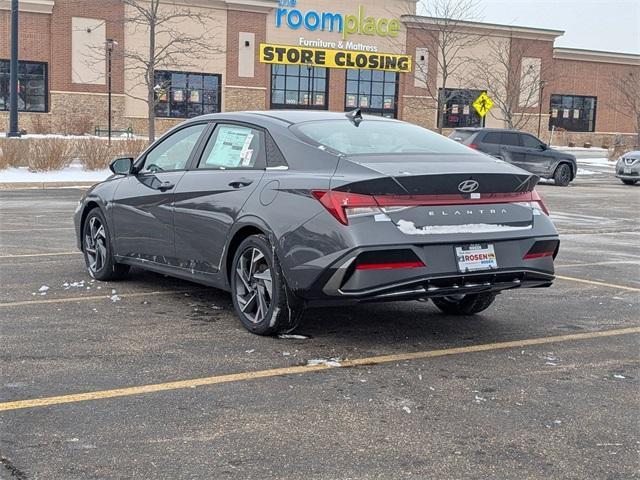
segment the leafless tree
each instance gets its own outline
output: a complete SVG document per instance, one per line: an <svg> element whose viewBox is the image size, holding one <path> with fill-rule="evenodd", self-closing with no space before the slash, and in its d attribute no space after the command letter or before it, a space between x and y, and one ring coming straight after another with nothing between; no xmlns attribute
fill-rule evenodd
<svg viewBox="0 0 640 480"><path fill-rule="evenodd" d="M640 71L631 69L614 77L610 85L618 95L619 100L611 105L617 112L634 120L637 137L636 138L636 145L640 147Z"/></svg>
<svg viewBox="0 0 640 480"><path fill-rule="evenodd" d="M467 49L473 46L483 37L467 23L480 20L480 8L477 0L425 0L416 6L416 14L428 18L422 19L418 18L416 22L411 25L416 31L417 40L429 51L429 60L423 64L416 62L415 75L425 79L424 86L430 98L430 106L436 106L438 114L438 130L441 134L448 103L454 96L456 92L451 92L448 88L451 82L461 78L467 58ZM429 71L429 65L435 66L437 71Z"/></svg>
<svg viewBox="0 0 640 480"><path fill-rule="evenodd" d="M471 58L467 59L469 65L467 83L471 87L486 91L494 103L493 114L506 123L507 128L524 129L534 117L529 110L538 107L545 83L550 81L552 75L551 68L532 52L528 42L524 41L515 41L512 35L508 37L491 37L486 39L487 52L481 59Z"/></svg>
<svg viewBox="0 0 640 480"><path fill-rule="evenodd" d="M211 30L216 31L218 23L202 9L193 9L175 0L124 0L125 12L125 25L131 33L144 32L147 39L146 51L138 50L126 45L122 52L125 62L125 69L130 80L145 87L146 96L139 97L129 92L129 96L146 102L148 110L148 136L150 143L155 139L155 108L160 97L158 93L164 91L166 85L156 85L155 71L160 70L186 70L194 67L204 59L223 52L217 48Z"/></svg>

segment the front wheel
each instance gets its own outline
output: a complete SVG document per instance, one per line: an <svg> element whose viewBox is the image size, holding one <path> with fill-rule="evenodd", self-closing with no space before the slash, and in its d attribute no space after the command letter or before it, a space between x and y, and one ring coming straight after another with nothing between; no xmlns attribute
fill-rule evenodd
<svg viewBox="0 0 640 480"><path fill-rule="evenodd" d="M85 220L83 228L82 249L86 265L90 275L94 278L101 281L117 280L125 276L128 272L130 267L126 265L115 262L111 245L107 222L100 209L95 208L90 211Z"/></svg>
<svg viewBox="0 0 640 480"><path fill-rule="evenodd" d="M237 314L246 329L253 333L260 335L271 335L292 331L297 327L302 315L302 311L296 304L293 294L288 291L278 260L265 235L253 235L244 240L237 249L234 257L230 279L233 303Z"/></svg>
<svg viewBox="0 0 640 480"><path fill-rule="evenodd" d="M444 313L456 315L471 315L479 313L485 310L494 302L496 295L494 292L485 293L461 295L442 297L436 297L432 298L433 303Z"/></svg>
<svg viewBox="0 0 640 480"><path fill-rule="evenodd" d="M621 179L622 182L626 185L634 185L636 184L638 180Z"/></svg>
<svg viewBox="0 0 640 480"><path fill-rule="evenodd" d="M571 168L566 164L562 164L557 167L553 177L555 184L561 186L568 186L571 180Z"/></svg>

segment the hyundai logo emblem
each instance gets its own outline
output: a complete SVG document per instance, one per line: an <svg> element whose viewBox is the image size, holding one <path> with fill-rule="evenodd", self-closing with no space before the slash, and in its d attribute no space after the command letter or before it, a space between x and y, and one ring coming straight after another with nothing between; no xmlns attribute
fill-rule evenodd
<svg viewBox="0 0 640 480"><path fill-rule="evenodd" d="M479 184L477 181L473 180L465 180L458 185L458 190L463 193L470 193L474 192L479 188Z"/></svg>

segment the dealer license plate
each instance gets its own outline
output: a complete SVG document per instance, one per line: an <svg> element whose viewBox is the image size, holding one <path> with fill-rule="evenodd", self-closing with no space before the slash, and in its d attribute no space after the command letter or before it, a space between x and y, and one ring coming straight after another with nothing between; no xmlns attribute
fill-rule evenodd
<svg viewBox="0 0 640 480"><path fill-rule="evenodd" d="M632 169L629 167L624 167L623 172L625 174L630 174L632 173Z"/></svg>
<svg viewBox="0 0 640 480"><path fill-rule="evenodd" d="M459 271L463 273L496 269L498 268L496 255L493 244L472 244L468 245L456 246L455 250L457 261Z"/></svg>

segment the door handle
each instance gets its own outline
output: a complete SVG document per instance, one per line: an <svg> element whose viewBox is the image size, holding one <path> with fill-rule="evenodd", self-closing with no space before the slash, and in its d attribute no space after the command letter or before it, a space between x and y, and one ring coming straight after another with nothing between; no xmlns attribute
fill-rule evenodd
<svg viewBox="0 0 640 480"><path fill-rule="evenodd" d="M237 189L238 188L246 187L252 184L253 182L254 181L249 179L243 178L240 179L229 183L228 185L232 187Z"/></svg>
<svg viewBox="0 0 640 480"><path fill-rule="evenodd" d="M175 184L169 181L164 181L166 182L162 182L158 189L159 190L163 192L174 188L175 186Z"/></svg>

